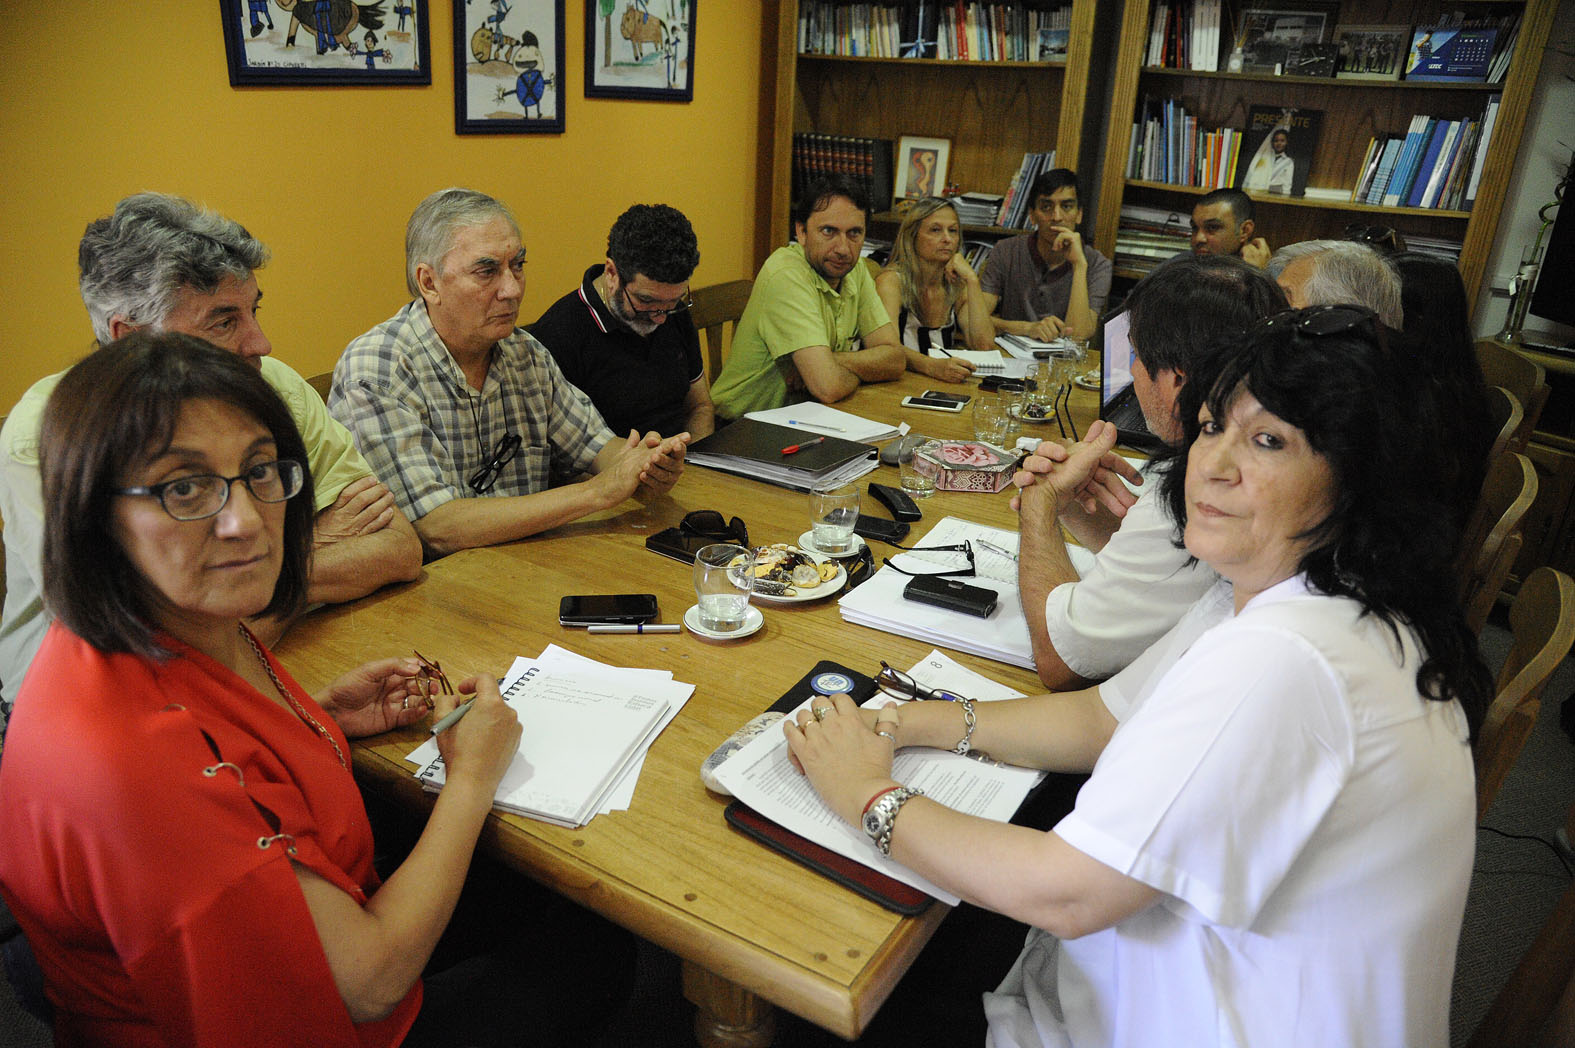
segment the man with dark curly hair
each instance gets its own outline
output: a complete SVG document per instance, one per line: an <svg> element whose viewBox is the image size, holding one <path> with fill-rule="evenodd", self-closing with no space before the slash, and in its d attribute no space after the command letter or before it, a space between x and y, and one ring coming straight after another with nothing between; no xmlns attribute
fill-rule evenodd
<svg viewBox="0 0 1575 1048"><path fill-rule="evenodd" d="M714 430L714 411L695 327L689 315L689 279L699 261L697 239L688 219L670 206L636 204L619 216L609 233L606 259L585 271L580 288L560 298L529 329L546 346L567 378L589 396L614 432L655 432L668 436L687 431L697 440Z"/></svg>

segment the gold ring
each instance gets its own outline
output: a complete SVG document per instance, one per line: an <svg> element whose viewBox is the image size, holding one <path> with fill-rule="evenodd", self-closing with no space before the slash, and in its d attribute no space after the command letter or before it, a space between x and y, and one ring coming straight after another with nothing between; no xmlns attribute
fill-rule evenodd
<svg viewBox="0 0 1575 1048"><path fill-rule="evenodd" d="M822 706L824 707L812 708L812 712L816 721L823 721L828 714L834 711L834 707L828 706Z"/></svg>
<svg viewBox="0 0 1575 1048"><path fill-rule="evenodd" d="M895 735L892 733L884 730L876 729L875 734L889 739L894 745L896 741Z"/></svg>

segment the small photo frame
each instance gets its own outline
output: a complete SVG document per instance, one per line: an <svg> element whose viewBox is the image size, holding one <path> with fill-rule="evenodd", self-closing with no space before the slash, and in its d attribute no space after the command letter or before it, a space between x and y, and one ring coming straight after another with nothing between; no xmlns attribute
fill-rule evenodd
<svg viewBox="0 0 1575 1048"><path fill-rule="evenodd" d="M429 0L387 0L371 6L299 0L291 11L282 10L274 0L222 0L221 19L231 86L368 85L430 85Z"/></svg>
<svg viewBox="0 0 1575 1048"><path fill-rule="evenodd" d="M616 98L692 102L696 0L585 0L585 98Z"/></svg>
<svg viewBox="0 0 1575 1048"><path fill-rule="evenodd" d="M949 139L905 135L900 138L895 175L894 199L915 199L932 196L941 196L946 183L951 143Z"/></svg>
<svg viewBox="0 0 1575 1048"><path fill-rule="evenodd" d="M1329 40L1338 10L1338 4L1312 0L1278 0L1263 7L1247 7L1242 12L1236 47L1242 52L1242 72L1282 75L1291 51L1305 45L1322 43Z"/></svg>
<svg viewBox="0 0 1575 1048"><path fill-rule="evenodd" d="M564 56L564 0L454 0L455 129L458 134L535 133L562 133L565 129Z"/></svg>
<svg viewBox="0 0 1575 1048"><path fill-rule="evenodd" d="M1339 79L1378 80L1394 81L1399 79L1406 58L1410 34L1410 25L1340 25L1335 29L1334 42L1338 49L1334 75Z"/></svg>

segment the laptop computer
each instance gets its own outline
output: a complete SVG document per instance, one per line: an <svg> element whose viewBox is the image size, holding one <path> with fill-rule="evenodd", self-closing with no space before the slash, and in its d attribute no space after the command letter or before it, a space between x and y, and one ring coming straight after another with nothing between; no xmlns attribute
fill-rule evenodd
<svg viewBox="0 0 1575 1048"><path fill-rule="evenodd" d="M1152 452L1164 446L1162 441L1149 430L1136 396L1132 375L1133 348L1130 338L1130 314L1124 310L1107 319L1102 326L1099 417L1116 425L1119 432L1119 444L1144 452Z"/></svg>

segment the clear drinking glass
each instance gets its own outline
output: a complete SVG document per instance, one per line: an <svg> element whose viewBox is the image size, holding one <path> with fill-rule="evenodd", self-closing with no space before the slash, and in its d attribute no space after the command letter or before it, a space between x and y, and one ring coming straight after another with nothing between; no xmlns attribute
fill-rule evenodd
<svg viewBox="0 0 1575 1048"><path fill-rule="evenodd" d="M716 632L734 632L743 626L753 588L755 559L749 548L733 544L720 543L702 547L696 554L693 573L701 627Z"/></svg>
<svg viewBox="0 0 1575 1048"><path fill-rule="evenodd" d="M935 493L939 467L932 460L921 457L924 452L938 453L940 441L924 437L910 435L902 438L898 453L898 461L903 491L915 499L929 497Z"/></svg>
<svg viewBox="0 0 1575 1048"><path fill-rule="evenodd" d="M823 553L838 554L848 552L853 546L853 529L859 513L860 497L857 486L852 484L816 486L810 493L810 504L813 545Z"/></svg>
<svg viewBox="0 0 1575 1048"><path fill-rule="evenodd" d="M975 439L1003 448L1012 429L1013 420L1010 411L1011 399L998 394L981 392L975 399L972 414Z"/></svg>

